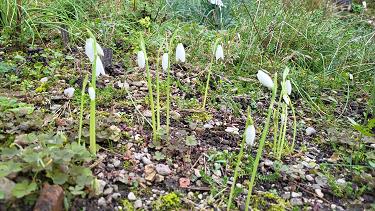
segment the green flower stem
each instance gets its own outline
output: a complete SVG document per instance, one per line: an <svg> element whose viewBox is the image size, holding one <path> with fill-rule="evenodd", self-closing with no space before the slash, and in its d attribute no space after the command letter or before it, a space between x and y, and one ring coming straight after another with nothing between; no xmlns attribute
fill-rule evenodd
<svg viewBox="0 0 375 211"><path fill-rule="evenodd" d="M282 116L285 116L284 121L285 122L282 122L280 134L279 139L278 150L277 159L280 160L281 160L281 157L285 148L285 139L287 123L287 115L286 115L288 111L287 109L287 105L286 104L283 108Z"/></svg>
<svg viewBox="0 0 375 211"><path fill-rule="evenodd" d="M292 111L293 119L293 136L291 148L290 152L291 154L294 150L295 141L297 132L297 123L296 119L295 110L293 105L291 101L290 103L290 106Z"/></svg>
<svg viewBox="0 0 375 211"><path fill-rule="evenodd" d="M206 83L204 96L203 100L202 109L205 110L206 103L207 99L209 84L211 76L212 71L212 67L215 56L216 49L220 39L216 39L216 40L213 47L212 51L212 55L210 63L208 69L208 74Z"/></svg>
<svg viewBox="0 0 375 211"><path fill-rule="evenodd" d="M173 42L178 31L177 29L173 34L170 40L169 46L167 47L168 49L168 63L167 72L166 91L166 132L167 140L169 143L170 139L170 107L171 101L170 103L171 91L171 83L170 68L172 59L172 48Z"/></svg>
<svg viewBox="0 0 375 211"><path fill-rule="evenodd" d="M157 144L157 134L156 121L154 103L153 97L152 80L149 67L148 59L144 42L143 36L140 32L140 40L141 50L143 51L145 58L146 64L146 68L147 82L149 93L150 107L152 116L151 117L152 126L153 134L153 140L154 144Z"/></svg>
<svg viewBox="0 0 375 211"><path fill-rule="evenodd" d="M262 154L265 143L265 139L267 138L268 131L269 129L270 121L272 114L272 112L275 101L277 90L277 73L275 73L274 80L274 85L272 93L271 102L269 107L266 121L265 126L263 130L259 144L259 145L254 163L252 171L251 180L249 184L248 193L245 205L245 211L248 211L249 209L250 200L254 184L258 166L259 164L260 158Z"/></svg>
<svg viewBox="0 0 375 211"><path fill-rule="evenodd" d="M235 168L233 181L230 192L229 198L227 204L227 211L230 211L231 205L233 198L233 196L237 179L239 170L240 170L240 166L241 162L244 152L246 136L244 132L242 140L240 151L237 157L236 166ZM253 124L253 119L252 121L250 107L248 107L248 112L247 119L245 127L245 131L248 126Z"/></svg>
<svg viewBox="0 0 375 211"><path fill-rule="evenodd" d="M94 99L95 100L90 100L90 126L89 130L90 136L90 150L95 156L96 154L96 108L96 100ZM93 36L92 33L91 35L94 40L93 46L94 52L94 59L92 67L92 76L91 85L95 91L96 94L96 63L98 55L97 52L96 44L96 40Z"/></svg>
<svg viewBox="0 0 375 211"><path fill-rule="evenodd" d="M78 139L78 144L82 143L81 142L82 133L83 121L83 113L85 97L85 92L86 86L88 82L88 75L86 75L83 81L81 94L80 111L79 122Z"/></svg>

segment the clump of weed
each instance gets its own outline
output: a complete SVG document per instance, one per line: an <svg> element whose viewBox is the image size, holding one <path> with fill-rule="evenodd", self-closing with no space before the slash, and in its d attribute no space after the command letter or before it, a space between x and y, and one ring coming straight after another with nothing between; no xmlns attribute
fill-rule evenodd
<svg viewBox="0 0 375 211"><path fill-rule="evenodd" d="M153 204L153 209L158 210L166 210L177 209L181 207L181 201L179 196L174 192L167 194L159 197Z"/></svg>

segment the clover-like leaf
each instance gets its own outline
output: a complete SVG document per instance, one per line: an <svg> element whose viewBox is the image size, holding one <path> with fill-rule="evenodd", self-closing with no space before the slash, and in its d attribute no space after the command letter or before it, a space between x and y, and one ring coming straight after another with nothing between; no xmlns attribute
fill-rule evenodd
<svg viewBox="0 0 375 211"><path fill-rule="evenodd" d="M16 197L17 198L21 198L27 195L28 195L34 191L37 190L37 184L34 182L29 183L28 181L22 181L24 182L17 183L12 190L12 195Z"/></svg>
<svg viewBox="0 0 375 211"><path fill-rule="evenodd" d="M198 143L195 136L193 135L189 136L187 136L185 140L185 144L188 146L196 146Z"/></svg>

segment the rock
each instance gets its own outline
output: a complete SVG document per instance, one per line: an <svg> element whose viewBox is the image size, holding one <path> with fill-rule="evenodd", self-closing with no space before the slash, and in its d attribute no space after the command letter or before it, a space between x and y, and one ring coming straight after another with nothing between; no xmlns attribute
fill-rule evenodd
<svg viewBox="0 0 375 211"><path fill-rule="evenodd" d="M270 159L266 159L264 162L264 165L269 167L273 166L273 161L269 160Z"/></svg>
<svg viewBox="0 0 375 211"><path fill-rule="evenodd" d="M99 195L103 193L104 191L105 185L106 187L107 182L103 180L97 180L98 184L98 193Z"/></svg>
<svg viewBox="0 0 375 211"><path fill-rule="evenodd" d="M104 197L102 197L98 199L98 206L105 206L106 205L106 201Z"/></svg>
<svg viewBox="0 0 375 211"><path fill-rule="evenodd" d="M158 183L162 182L163 180L164 182L164 176L157 174L156 174L155 178L155 182Z"/></svg>
<svg viewBox="0 0 375 211"><path fill-rule="evenodd" d="M198 169L194 169L194 175L198 178L200 178L201 177L200 170Z"/></svg>
<svg viewBox="0 0 375 211"><path fill-rule="evenodd" d="M181 119L181 114L176 111L171 111L171 117L172 119L177 120Z"/></svg>
<svg viewBox="0 0 375 211"><path fill-rule="evenodd" d="M206 125L205 123L203 127L206 129L212 129L213 127L213 125L208 123Z"/></svg>
<svg viewBox="0 0 375 211"><path fill-rule="evenodd" d="M149 118L152 117L152 112L149 110L145 110L143 113L144 116Z"/></svg>
<svg viewBox="0 0 375 211"><path fill-rule="evenodd" d="M239 133L239 129L235 127L227 127L225 130L225 132L229 133L236 134L238 135Z"/></svg>
<svg viewBox="0 0 375 211"><path fill-rule="evenodd" d="M294 206L302 206L303 204L303 202L301 198L292 198L290 201L291 205Z"/></svg>
<svg viewBox="0 0 375 211"><path fill-rule="evenodd" d="M292 198L295 198L302 197L302 193L300 192L292 192L291 194Z"/></svg>
<svg viewBox="0 0 375 211"><path fill-rule="evenodd" d="M324 196L324 194L323 194L321 189L315 189L315 193L319 196L317 197L323 198Z"/></svg>
<svg viewBox="0 0 375 211"><path fill-rule="evenodd" d="M180 178L179 180L179 184L181 188L187 188L190 184L190 179L188 178Z"/></svg>
<svg viewBox="0 0 375 211"><path fill-rule="evenodd" d="M119 193L114 193L114 195L113 193L111 197L116 200L120 198L121 196L121 194Z"/></svg>
<svg viewBox="0 0 375 211"><path fill-rule="evenodd" d="M139 199L135 201L134 206L135 209L140 208L143 206L142 200L140 199Z"/></svg>
<svg viewBox="0 0 375 211"><path fill-rule="evenodd" d="M341 178L339 179L337 179L336 182L338 185L345 185L346 182L345 179Z"/></svg>
<svg viewBox="0 0 375 211"><path fill-rule="evenodd" d="M120 160L114 159L113 162L114 167L116 167L120 166L121 162Z"/></svg>
<svg viewBox="0 0 375 211"><path fill-rule="evenodd" d="M45 183L41 191L37 201L34 208L34 211L63 211L64 192L62 188L60 186L56 185L50 185L46 183Z"/></svg>
<svg viewBox="0 0 375 211"><path fill-rule="evenodd" d="M141 87L147 84L147 82L143 81L135 81L130 84L138 87Z"/></svg>
<svg viewBox="0 0 375 211"><path fill-rule="evenodd" d="M154 181L156 174L155 168L153 164L149 164L145 166L144 175L145 173L145 180L148 181L152 181L150 182Z"/></svg>
<svg viewBox="0 0 375 211"><path fill-rule="evenodd" d="M3 193L4 191L4 199L7 200L11 199L12 195L11 191L15 185L15 181L14 183L13 181L8 179L9 178L3 177L5 178L0 178L0 189Z"/></svg>
<svg viewBox="0 0 375 211"><path fill-rule="evenodd" d="M151 160L144 156L142 158L142 162L146 165L152 164Z"/></svg>
<svg viewBox="0 0 375 211"><path fill-rule="evenodd" d="M315 182L321 187L327 187L327 182L328 182L326 177L324 176L318 176L316 177L315 178Z"/></svg>
<svg viewBox="0 0 375 211"><path fill-rule="evenodd" d="M134 193L132 192L130 192L127 197L128 197L128 200L133 201L137 200L136 199L136 197Z"/></svg>
<svg viewBox="0 0 375 211"><path fill-rule="evenodd" d="M282 198L286 200L290 199L291 195L290 192L286 192L280 196L282 197Z"/></svg>
<svg viewBox="0 0 375 211"><path fill-rule="evenodd" d="M203 196L202 194L199 194L198 197L200 200L204 197Z"/></svg>
<svg viewBox="0 0 375 211"><path fill-rule="evenodd" d="M306 180L310 181L310 182L314 181L314 178L310 175L306 175Z"/></svg>
<svg viewBox="0 0 375 211"><path fill-rule="evenodd" d="M168 165L161 164L157 164L159 165L156 165L156 170L158 174L165 176L169 175L171 172L171 171Z"/></svg>
<svg viewBox="0 0 375 211"><path fill-rule="evenodd" d="M306 134L307 136L311 136L315 134L317 132L313 127L310 127L306 128Z"/></svg>
<svg viewBox="0 0 375 211"><path fill-rule="evenodd" d="M113 193L113 189L114 188L110 187L106 189L105 189L103 193L104 195L108 195Z"/></svg>

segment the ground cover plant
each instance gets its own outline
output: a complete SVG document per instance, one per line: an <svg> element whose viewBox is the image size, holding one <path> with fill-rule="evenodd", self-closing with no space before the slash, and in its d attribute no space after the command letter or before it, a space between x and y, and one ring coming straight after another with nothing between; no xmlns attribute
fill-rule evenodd
<svg viewBox="0 0 375 211"><path fill-rule="evenodd" d="M354 0L349 6L326 0L271 0L267 1L217 0L168 1L162 0L103 1L41 0L4 0L0 7L0 210L125 210L368 210L375 209L375 41L375 3Z"/></svg>

